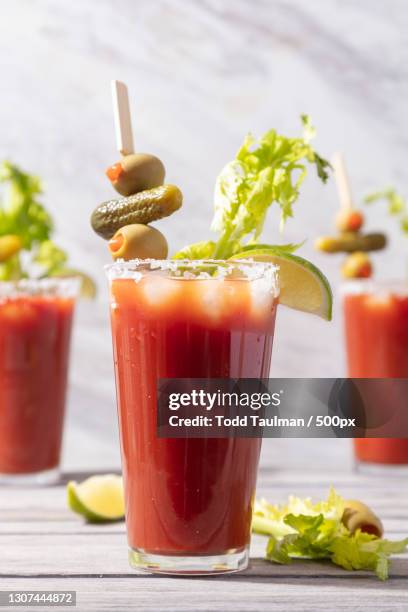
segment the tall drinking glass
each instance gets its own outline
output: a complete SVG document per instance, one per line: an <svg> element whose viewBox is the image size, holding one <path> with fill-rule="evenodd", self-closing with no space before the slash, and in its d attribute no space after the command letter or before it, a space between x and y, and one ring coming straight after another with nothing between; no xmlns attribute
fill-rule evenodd
<svg viewBox="0 0 408 612"><path fill-rule="evenodd" d="M343 299L347 354L348 360L348 376L358 378L408 378L408 284L366 280L362 281L352 281L344 286ZM395 473L408 470L408 438L397 439L367 438L354 440L355 456L358 468L365 471L390 471ZM383 410L388 410L386 404Z"/></svg>
<svg viewBox="0 0 408 612"><path fill-rule="evenodd" d="M75 300L80 282L74 278L26 280L15 282L0 282L0 483L16 484L27 483L47 483L55 481L58 477L63 427L71 329Z"/></svg>
<svg viewBox="0 0 408 612"><path fill-rule="evenodd" d="M197 439L165 439L157 437L157 383L159 378L260 378L269 376L276 308L278 295L275 267L271 264L191 261L137 261L108 265L111 299L111 315L122 459L125 490L127 531L131 566L159 573L206 574L236 571L247 567L252 513L261 440L245 438Z"/></svg>

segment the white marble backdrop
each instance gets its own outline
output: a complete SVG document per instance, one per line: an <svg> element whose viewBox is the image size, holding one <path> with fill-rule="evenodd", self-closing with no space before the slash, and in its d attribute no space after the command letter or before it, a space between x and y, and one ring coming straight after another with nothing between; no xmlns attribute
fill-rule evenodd
<svg viewBox="0 0 408 612"><path fill-rule="evenodd" d="M328 157L336 148L345 152L357 202L366 192L392 183L408 194L407 156L408 136L408 3L404 0L151 0L0 0L0 159L7 158L44 177L46 192L44 199L56 218L58 239L72 253L72 263L93 274L101 288L98 302L79 306L74 340L65 466L105 467L118 462L111 354L103 265L107 260L106 246L90 231L88 219L94 206L113 194L102 171L116 158L109 81L114 77L128 82L137 148L159 155L166 163L168 180L179 185L186 196L183 211L162 223L173 250L193 240L208 238L214 179L223 164L233 156L247 130L258 134L272 126L294 135L298 132L300 112L310 113L318 129L317 148ZM343 374L341 319L337 302L332 325L282 308L279 313L273 367L276 376L334 376ZM309 238L302 252L322 267L337 289L339 259L323 257L313 251L313 239L330 227L337 202L333 181L324 187L313 177L308 180L297 208L296 218L288 222L284 239L298 241ZM340 442L301 445L269 441L270 456L280 464L305 463L305 453L312 463L324 452L329 466L349 461L348 449ZM376 259L379 273L402 276L407 261L408 246L381 205L370 210L369 229L384 228L393 236L389 252ZM277 215L272 215L265 230L265 240L278 240Z"/></svg>

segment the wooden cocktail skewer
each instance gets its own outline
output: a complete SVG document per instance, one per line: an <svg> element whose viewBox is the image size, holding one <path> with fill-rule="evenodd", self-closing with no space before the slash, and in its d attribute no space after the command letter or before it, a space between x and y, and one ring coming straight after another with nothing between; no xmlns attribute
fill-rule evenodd
<svg viewBox="0 0 408 612"><path fill-rule="evenodd" d="M116 191L123 196L127 197L142 191L154 188L164 184L165 172L164 166L160 159L153 155L144 153L135 153L134 146L128 91L127 87L122 81L112 80L111 85L117 149L121 155L121 160L109 167L106 173Z"/></svg>
<svg viewBox="0 0 408 612"><path fill-rule="evenodd" d="M117 149L122 156L130 155L134 153L134 147L132 127L129 101L128 90L126 84L117 80L112 80L111 85L113 109ZM115 252L122 247L123 241L123 236L111 238L109 245L111 252Z"/></svg>
<svg viewBox="0 0 408 612"><path fill-rule="evenodd" d="M350 184L346 168L344 157L340 152L336 152L333 156L332 163L339 196L340 206L342 210L348 210L353 207L353 203Z"/></svg>
<svg viewBox="0 0 408 612"><path fill-rule="evenodd" d="M122 81L112 80L111 85L117 148L122 157L121 160L108 168L106 173L116 191L124 197L110 202L110 214L106 231L106 236L109 240L109 250L113 258L166 259L168 252L167 241L161 232L149 225L150 222L172 213L181 206L182 194L176 186L164 185L165 169L160 159L150 154L134 152L134 147L129 99L127 86ZM104 221L100 219L97 208L93 216L93 226L96 232L105 237L105 230L101 232ZM117 224L121 216L127 220L127 225ZM112 210L119 201L119 205L115 220ZM128 215L123 215L124 207L128 208ZM133 216L134 222L129 224L129 217Z"/></svg>
<svg viewBox="0 0 408 612"><path fill-rule="evenodd" d="M353 201L349 179L347 173L344 157L341 153L337 152L333 156L332 160L339 197L340 205L340 209L336 218L336 227L341 232L358 232L362 226L364 221L362 213L354 208Z"/></svg>
<svg viewBox="0 0 408 612"><path fill-rule="evenodd" d="M112 80L111 84L115 126L117 149L123 157L134 153L134 146L132 128L128 91L127 87L123 82L116 80Z"/></svg>

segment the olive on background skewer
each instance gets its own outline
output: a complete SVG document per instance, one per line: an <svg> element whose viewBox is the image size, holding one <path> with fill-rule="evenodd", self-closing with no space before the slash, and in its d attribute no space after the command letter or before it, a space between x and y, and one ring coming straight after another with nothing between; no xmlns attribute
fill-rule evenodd
<svg viewBox="0 0 408 612"><path fill-rule="evenodd" d="M95 232L102 237L108 240L115 234L115 232L124 226L132 224L147 224L170 215L181 207L183 198L180 189L174 185L164 185L148 190L142 191L130 196L104 202L95 209L91 217L91 223Z"/></svg>
<svg viewBox="0 0 408 612"><path fill-rule="evenodd" d="M117 192L124 196L129 196L139 192L159 186L164 183L165 173L165 169L163 164L159 158L153 155L144 153L135 153L126 156L106 170L106 174Z"/></svg>
<svg viewBox="0 0 408 612"><path fill-rule="evenodd" d="M123 227L118 230L110 240L108 245L111 254L114 259L122 259L127 260L136 259L166 259L168 252L168 246L167 241L163 234L155 228L148 225L138 224L132 224Z"/></svg>
<svg viewBox="0 0 408 612"><path fill-rule="evenodd" d="M373 266L368 254L357 250L356 252L347 255L341 267L341 273L343 277L347 279L354 278L371 278L373 271Z"/></svg>
<svg viewBox="0 0 408 612"><path fill-rule="evenodd" d="M362 213L358 210L354 208L349 208L345 210L341 209L336 217L336 228L341 232L356 232L360 230L364 222L364 218Z"/></svg>

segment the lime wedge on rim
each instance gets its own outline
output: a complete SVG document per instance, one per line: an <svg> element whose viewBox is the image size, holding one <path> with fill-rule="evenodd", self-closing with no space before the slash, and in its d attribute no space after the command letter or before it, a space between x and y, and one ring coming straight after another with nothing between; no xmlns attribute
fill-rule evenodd
<svg viewBox="0 0 408 612"><path fill-rule="evenodd" d="M255 248L246 250L235 255L230 259L252 259L256 261L272 262L279 267L279 281L280 289L279 302L293 309L317 315L327 320L332 320L332 305L333 299L331 287L325 275L311 262L297 255L283 252L282 250L264 247L259 249Z"/></svg>
<svg viewBox="0 0 408 612"><path fill-rule="evenodd" d="M90 522L100 522L115 521L123 519L125 514L125 509L122 477L112 474L93 476L80 483L71 480L67 485L67 495L68 505L70 509L84 517Z"/></svg>

